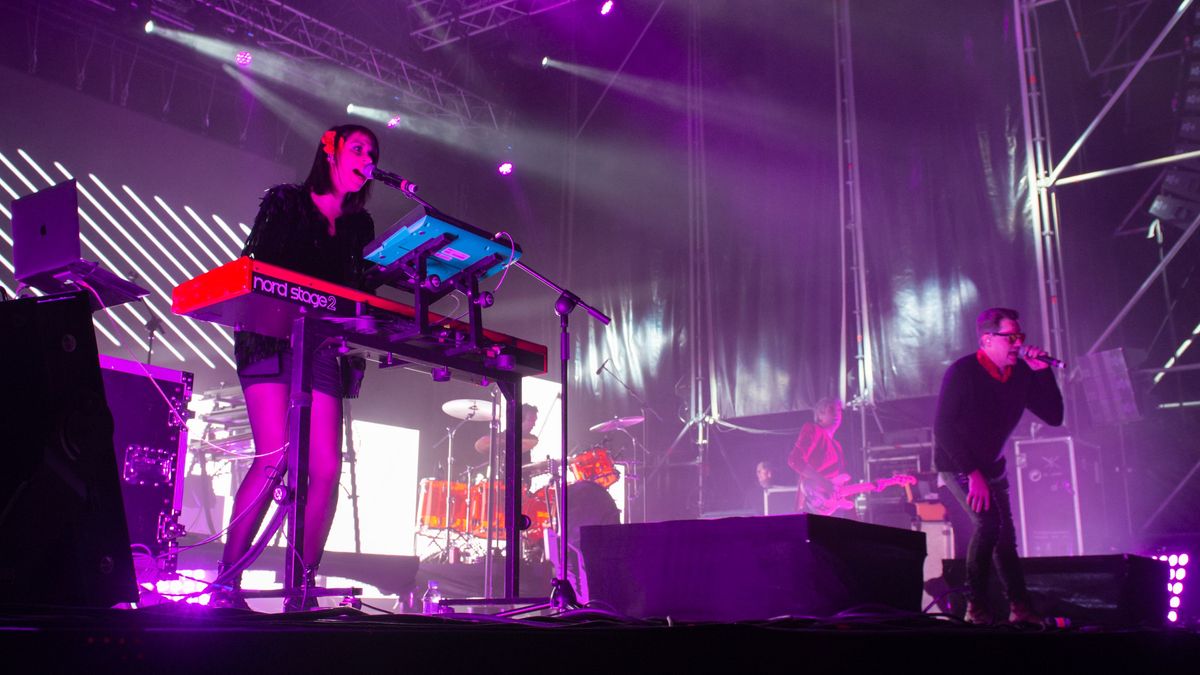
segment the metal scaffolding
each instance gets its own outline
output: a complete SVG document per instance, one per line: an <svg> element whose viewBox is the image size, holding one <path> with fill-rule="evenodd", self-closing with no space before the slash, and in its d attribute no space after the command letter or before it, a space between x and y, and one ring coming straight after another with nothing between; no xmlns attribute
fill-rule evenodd
<svg viewBox="0 0 1200 675"><path fill-rule="evenodd" d="M455 122L467 128L500 128L502 115L495 104L421 68L275 0L196 0L201 4L231 19L253 32L259 45L280 54L302 60L316 60L334 63L399 92L398 102L410 112L449 122Z"/></svg>
<svg viewBox="0 0 1200 675"><path fill-rule="evenodd" d="M484 32L519 19L554 9L574 2L576 0L413 0L408 8L416 15L417 25L410 34L426 52Z"/></svg>

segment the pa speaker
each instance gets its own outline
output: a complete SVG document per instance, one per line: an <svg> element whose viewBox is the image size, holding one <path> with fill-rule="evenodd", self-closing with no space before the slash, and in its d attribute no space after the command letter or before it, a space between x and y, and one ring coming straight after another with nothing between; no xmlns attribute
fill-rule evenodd
<svg viewBox="0 0 1200 675"><path fill-rule="evenodd" d="M0 473L0 602L93 606L102 607L138 599L113 447L113 424L103 388L88 298L82 292L0 302L0 371L5 379L0 425L7 436L0 452L4 468Z"/></svg>
<svg viewBox="0 0 1200 675"><path fill-rule="evenodd" d="M664 617L692 621L762 620L778 616L826 616L858 606L882 605L913 612L920 611L925 533L814 515L792 515L581 527L581 546L590 600L602 601L627 616Z"/></svg>

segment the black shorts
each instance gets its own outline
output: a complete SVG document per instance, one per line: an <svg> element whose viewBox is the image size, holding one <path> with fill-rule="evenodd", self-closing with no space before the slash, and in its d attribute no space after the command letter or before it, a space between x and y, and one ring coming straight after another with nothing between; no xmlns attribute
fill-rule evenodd
<svg viewBox="0 0 1200 675"><path fill-rule="evenodd" d="M243 389L258 383L280 383L290 387L292 382L293 353L289 349L247 364L238 370L238 377ZM345 398L342 370L337 347L332 345L317 349L312 359L312 389L336 398Z"/></svg>

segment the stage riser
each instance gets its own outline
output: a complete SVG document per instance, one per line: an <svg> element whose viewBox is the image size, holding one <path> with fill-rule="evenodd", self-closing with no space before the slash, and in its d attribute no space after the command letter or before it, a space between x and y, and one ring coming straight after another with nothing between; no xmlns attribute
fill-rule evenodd
<svg viewBox="0 0 1200 675"><path fill-rule="evenodd" d="M761 517L582 527L581 540L590 599L605 602L621 613L637 617L671 617L678 620L729 621L764 619L785 615L826 616L863 604L883 605L906 611L920 611L925 533L810 515Z"/></svg>
<svg viewBox="0 0 1200 675"><path fill-rule="evenodd" d="M1167 586L1170 568L1166 562L1133 555L1107 555L1101 556L1047 557L1023 558L1021 562L1035 610L1045 616L1066 617L1076 626L1143 627L1158 627L1164 624L1168 608ZM951 588L963 587L965 583L965 559L943 560L943 577ZM988 595L993 607L1008 607L998 580L993 573ZM952 611L961 615L965 605L960 597L952 606Z"/></svg>

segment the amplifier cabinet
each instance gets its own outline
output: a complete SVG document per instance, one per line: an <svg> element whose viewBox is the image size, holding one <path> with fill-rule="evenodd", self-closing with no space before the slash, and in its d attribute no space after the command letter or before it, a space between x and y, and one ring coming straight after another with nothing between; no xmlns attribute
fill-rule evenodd
<svg viewBox="0 0 1200 675"><path fill-rule="evenodd" d="M113 443L127 522L139 584L154 581L175 572L178 553L177 539L187 533L179 522L184 488L188 409L192 394L193 374L108 356L100 355L101 374L114 425Z"/></svg>
<svg viewBox="0 0 1200 675"><path fill-rule="evenodd" d="M1100 495L1100 473L1098 448L1070 437L1017 440L1014 447L1018 515L1022 556L1075 556L1084 554L1086 546L1093 546L1102 520L1093 516Z"/></svg>

